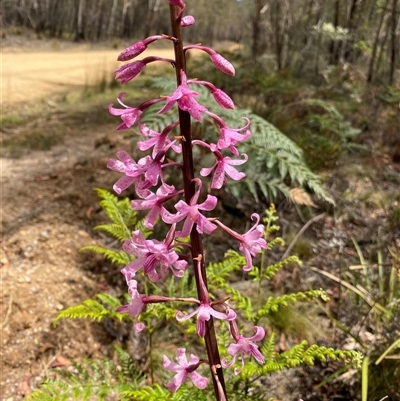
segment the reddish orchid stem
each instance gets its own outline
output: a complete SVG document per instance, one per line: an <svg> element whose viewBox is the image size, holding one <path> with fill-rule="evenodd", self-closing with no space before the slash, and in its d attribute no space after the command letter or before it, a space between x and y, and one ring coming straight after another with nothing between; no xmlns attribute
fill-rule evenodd
<svg viewBox="0 0 400 401"><path fill-rule="evenodd" d="M185 201L189 204L191 199L195 192L195 183L192 181L194 177L194 169L192 151L191 122L190 114L187 112L179 109L180 131L183 138L182 143L183 165L182 171L185 196ZM209 361L214 389L217 401L223 401L227 400L225 384L218 347L214 325L212 316L206 325L205 343ZM194 268L194 272L199 300L202 302L208 297L201 285L201 281L200 274L207 290L207 279L204 261L204 252L201 237L194 226L190 235L193 265L196 266L200 254L201 256L201 269ZM180 8L170 5L170 12L172 31L172 36L176 38L174 42L175 60L177 84L180 85L180 70L186 71L186 62L183 47L179 14Z"/></svg>

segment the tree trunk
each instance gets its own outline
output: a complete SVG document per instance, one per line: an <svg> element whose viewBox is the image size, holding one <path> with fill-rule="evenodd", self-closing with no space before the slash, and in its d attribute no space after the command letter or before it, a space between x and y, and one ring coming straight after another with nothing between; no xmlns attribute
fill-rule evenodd
<svg viewBox="0 0 400 401"><path fill-rule="evenodd" d="M87 0L79 0L78 10L77 19L75 41L80 41L85 39L84 26L83 17L85 9L86 1Z"/></svg>
<svg viewBox="0 0 400 401"><path fill-rule="evenodd" d="M378 25L376 32L374 41L370 60L369 65L367 77L367 82L372 82L374 70L374 66L376 58L379 42L380 35L384 19L385 14L385 10L387 7L389 0L386 0L384 8L382 10Z"/></svg>
<svg viewBox="0 0 400 401"><path fill-rule="evenodd" d="M108 35L108 37L112 37L114 33L115 20L118 3L118 0L113 0L113 2L110 17L107 33Z"/></svg>
<svg viewBox="0 0 400 401"><path fill-rule="evenodd" d="M337 65L339 60L339 49L340 43L338 40L332 39L330 43L329 51L330 55L329 62L330 64ZM339 25L340 7L340 0L335 0L334 15L334 22L333 24L336 31Z"/></svg>
<svg viewBox="0 0 400 401"><path fill-rule="evenodd" d="M389 84L392 85L394 80L394 75L396 63L396 43L397 45L396 38L396 18L397 4L397 0L393 0L392 5L391 27L391 44L390 65L389 80Z"/></svg>
<svg viewBox="0 0 400 401"><path fill-rule="evenodd" d="M255 10L253 19L252 30L252 52L253 58L257 59L257 58L260 54L260 46L259 42L260 38L260 20L261 14L262 4L261 0L256 0L255 3Z"/></svg>
<svg viewBox="0 0 400 401"><path fill-rule="evenodd" d="M342 41L342 56L345 60L350 62L354 61L355 55L354 51L352 47L356 39L355 36L356 30L355 17L357 13L357 8L360 0L352 0L345 28L347 27L349 38Z"/></svg>
<svg viewBox="0 0 400 401"><path fill-rule="evenodd" d="M271 24L273 31L275 50L275 54L277 66L278 71L281 71L283 67L282 53L283 49L282 37L281 28L281 0L275 0L274 5L271 9Z"/></svg>
<svg viewBox="0 0 400 401"><path fill-rule="evenodd" d="M320 56L322 40L323 32L323 25L325 21L326 17L326 1L322 0L322 5L320 5L320 9L319 11L317 27L318 27L318 34L316 50L315 61L314 69L315 75L319 75L319 70Z"/></svg>

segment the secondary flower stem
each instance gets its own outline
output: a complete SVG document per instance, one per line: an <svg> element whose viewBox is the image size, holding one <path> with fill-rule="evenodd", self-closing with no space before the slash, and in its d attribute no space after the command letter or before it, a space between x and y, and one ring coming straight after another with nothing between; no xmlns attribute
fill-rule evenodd
<svg viewBox="0 0 400 401"><path fill-rule="evenodd" d="M180 130L182 138L183 169L182 167L185 201L189 204L192 197L195 193L194 171L192 151L191 122L189 113L180 109L179 110ZM224 379L213 320L212 316L206 323L205 343L207 351L216 398L217 401L223 401L227 399ZM191 250L198 295L200 302L205 301L208 297L201 285L200 273L207 290L206 270L204 263L204 255L201 237L194 226L190 234L191 244ZM186 64L180 25L179 8L175 6L170 5L170 12L172 31L172 36L177 39L174 41L175 61L177 84L180 85L180 73L182 70L186 72ZM199 258L200 254L200 269L196 269Z"/></svg>

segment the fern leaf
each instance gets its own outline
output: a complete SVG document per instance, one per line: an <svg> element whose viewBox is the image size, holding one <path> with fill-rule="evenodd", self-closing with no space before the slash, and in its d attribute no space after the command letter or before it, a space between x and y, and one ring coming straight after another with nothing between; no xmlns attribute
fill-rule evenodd
<svg viewBox="0 0 400 401"><path fill-rule="evenodd" d="M99 246L93 245L89 245L91 246L86 246L80 249L81 252L87 251L91 251L104 256L113 263L124 266L128 264L132 261L132 259L126 252L122 251L116 251Z"/></svg>
<svg viewBox="0 0 400 401"><path fill-rule="evenodd" d="M109 294L103 294L105 293L96 295L104 304L101 303L94 299L89 299L82 302L81 304L70 307L61 311L57 316L53 323L54 327L58 324L60 320L67 319L89 319L93 321L101 321L107 318L114 318L121 322L127 315L115 312L116 308L121 305L121 302L116 298Z"/></svg>

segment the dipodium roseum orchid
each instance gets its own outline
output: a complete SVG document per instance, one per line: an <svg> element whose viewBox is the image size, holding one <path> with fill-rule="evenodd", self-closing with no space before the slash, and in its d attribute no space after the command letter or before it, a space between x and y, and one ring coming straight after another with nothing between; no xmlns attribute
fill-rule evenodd
<svg viewBox="0 0 400 401"><path fill-rule="evenodd" d="M194 84L201 85L208 89L214 98L218 105L225 109L233 109L235 108L233 100L223 91L212 84L208 82L204 81L192 80L188 80L188 84Z"/></svg>
<svg viewBox="0 0 400 401"><path fill-rule="evenodd" d="M155 41L165 39L172 40L174 39L167 35L154 35L143 40L135 43L131 45L127 48L122 51L118 57L117 61L127 61L132 59L138 56L146 50L148 45L153 42Z"/></svg>
<svg viewBox="0 0 400 401"><path fill-rule="evenodd" d="M131 302L118 308L119 312L129 313L134 320L135 330L142 330L145 326L139 320L148 303L175 302L196 304L194 308L185 312L178 310L175 315L179 323L197 317L196 330L198 335L203 338L207 352L207 359L202 360L193 355L187 360L185 348L178 348L176 354L177 364L164 355L163 366L176 374L167 386L174 392L190 377L196 387L203 389L209 380L195 372L202 362L209 366L217 401L228 401L222 367L229 368L240 358L243 366L245 356L253 356L261 364L264 359L254 342L262 340L265 333L263 328L256 326L254 336L248 338L239 334L236 322L237 314L227 303L228 298L216 299L211 297L207 284L207 273L202 242L202 235L211 233L219 227L239 242L239 250L246 255L246 265L242 269L248 272L252 267L252 258L268 245L264 239L264 226L259 223L260 217L256 214L251 215L256 221L253 227L244 234L237 233L219 221L219 217L207 217L204 212L213 211L217 205L217 198L204 190L201 178L212 174L211 189L221 189L228 179L241 180L246 174L237 170L235 166L244 164L248 158L244 153L240 155L236 145L250 136L250 121L245 117L246 123L242 128L230 128L221 117L211 112L198 100L200 94L191 88L192 85L202 85L211 93L219 107L232 110L235 104L229 95L209 82L198 80L187 75L185 53L192 48L206 52L216 67L225 74L234 75L236 70L229 61L209 47L198 45L184 46L180 28L192 25L195 21L192 16L183 16L186 6L183 0L169 0L172 35L154 35L133 44L121 52L118 58L121 62L131 60L143 53L152 42L166 39L174 48L175 56L174 60L152 56L133 61L118 68L114 73L123 85L135 78L147 64L157 61L168 62L174 66L177 80L177 89L170 95L148 100L136 107L131 107L122 102L124 92L117 97L122 109L109 106L109 113L121 117L122 122L116 129L128 129L138 124L140 133L146 138L137 142L137 149L151 153L135 160L125 151L117 152L117 159L109 159L108 167L123 174L113 187L118 194L133 184L137 197L130 202L134 210L149 210L144 222L145 227L153 229L157 222L170 225L166 238L160 240L147 238L138 230L133 231L131 238L123 243L122 247L124 251L135 258L120 271L125 277ZM180 279L190 268L196 282L197 298L166 297L159 295L148 295L140 294L138 287L137 277L152 280L162 290L165 277L171 274ZM232 358L229 362L220 358L215 328L221 323L214 326L214 319L228 322L234 343L228 346L228 353ZM146 119L146 110L156 103L163 103L157 114L165 114L177 105L180 119L172 119L156 131ZM191 118L200 121L204 118L213 121L216 128L215 140L207 143L200 138L193 140L191 132ZM211 167L195 168L192 153L194 145L202 146L217 159ZM170 180L176 171L181 171L183 190L174 180L174 186ZM190 243L175 242L176 238L190 237ZM225 154L227 150L239 158L232 158ZM180 132L176 135L172 134L173 129ZM175 287L170 284L169 292Z"/></svg>
<svg viewBox="0 0 400 401"><path fill-rule="evenodd" d="M139 149L143 151L147 150L153 147L152 156L154 159L158 153L167 151L170 146L176 153L181 153L182 150L181 145L176 145L175 141L171 141L168 137L168 134L179 124L179 120L167 126L161 133L159 133L153 130L144 124L140 124L140 132L145 136L151 137L144 141L139 141L137 144Z"/></svg>
<svg viewBox="0 0 400 401"><path fill-rule="evenodd" d="M144 273L148 276L151 281L155 282L159 280L166 274L169 268L175 276L182 277L185 269L187 265L187 261L181 260L173 248L175 229L175 225L173 225L167 234L166 239L162 242L155 240L146 240L141 232L135 230L132 234L132 239L124 242L122 246L123 250L129 254L136 256L137 258L126 266L123 270L124 274L135 275L138 270L143 268ZM155 269L160 265L160 273Z"/></svg>
<svg viewBox="0 0 400 401"><path fill-rule="evenodd" d="M192 381L194 385L200 389L204 389L208 383L208 379L202 376L195 371L204 361L200 361L198 357L192 354L188 363L186 355L186 349L182 348L178 348L176 352L176 357L178 364L174 363L168 357L164 356L163 359L163 365L166 370L171 371L176 373L172 380L168 384L169 389L173 392L176 392L182 384L189 376Z"/></svg>
<svg viewBox="0 0 400 401"><path fill-rule="evenodd" d="M235 74L235 70L232 64L226 59L221 55L209 47L197 45L189 45L184 47L185 52L186 51L190 49L196 49L201 50L205 52L209 55L211 60L218 69L228 75L234 76Z"/></svg>
<svg viewBox="0 0 400 401"><path fill-rule="evenodd" d="M210 320L211 316L212 316L220 320L227 320L227 321L236 319L236 313L226 305L226 312L220 312L216 310L211 306L209 302L205 301L200 304L194 311L188 314L184 314L182 311L178 311L176 315L176 319L180 322L185 321L196 315L197 315L197 333L200 337L204 337L206 333L206 329L205 322Z"/></svg>
<svg viewBox="0 0 400 401"><path fill-rule="evenodd" d="M244 119L248 122L245 126L241 128L235 129L228 127L226 123L218 116L208 111L205 113L210 117L219 125L220 129L220 135L219 139L217 143L217 147L221 150L227 148L235 155L240 155L236 147L235 148L236 144L247 139L251 136L250 125L250 120L244 116ZM240 134L241 130L246 132L244 134Z"/></svg>
<svg viewBox="0 0 400 401"><path fill-rule="evenodd" d="M261 327L255 325L254 330L255 334L250 337L245 337L239 334L238 329L236 324L233 320L230 324L231 333L235 341L235 344L230 344L228 348L228 352L232 357L231 361L227 363L227 358L222 359L221 363L224 368L229 368L236 362L236 358L239 356L241 360L242 365L241 369L234 368L236 369L234 371L236 375L241 372L244 366L244 356L252 356L261 364L265 362L265 358L259 350L257 345L253 341L261 341L265 336L265 330Z"/></svg>
<svg viewBox="0 0 400 401"><path fill-rule="evenodd" d="M114 191L119 194L134 183L136 192L139 196L144 198L150 194L142 178L142 173L138 169L137 164L126 151L120 151L116 153L119 160L114 159L110 159L107 164L107 167L111 169L126 174L116 182L113 187Z"/></svg>
<svg viewBox="0 0 400 401"><path fill-rule="evenodd" d="M158 217L164 209L163 204L177 195L183 193L183 190L175 191L174 186L163 185L159 187L156 193L150 192L148 196L144 199L134 200L131 201L131 205L132 209L137 210L145 210L150 209L144 221L145 228L154 229L154 225Z"/></svg>
<svg viewBox="0 0 400 401"><path fill-rule="evenodd" d="M146 305L143 300L144 296L139 293L137 289L137 284L138 284L136 280L131 279L132 276L128 271L125 275L126 279L128 286L128 293L131 298L131 302L129 304L118 307L115 311L122 313L129 313L131 317L135 318L134 327L136 331L142 331L145 327L143 323L138 322L138 318L140 314L144 309Z"/></svg>
<svg viewBox="0 0 400 401"><path fill-rule="evenodd" d="M174 60L164 58L151 56L152 57L146 57L145 59L132 62L119 67L115 71L115 78L121 81L121 84L124 84L130 81L138 75L140 74L147 64L157 61L165 61L169 63L174 64Z"/></svg>
<svg viewBox="0 0 400 401"><path fill-rule="evenodd" d="M123 92L118 95L117 100L125 109L120 109L114 108L112 104L109 105L109 111L111 115L117 116L121 116L122 122L117 128L117 130L123 130L132 127L135 123L140 121L140 118L144 110L154 104L161 101L163 99L154 99L143 103L136 108L133 108L127 105L122 102L122 98L125 96L126 92Z"/></svg>
<svg viewBox="0 0 400 401"><path fill-rule="evenodd" d="M191 143L207 147L213 152L217 159L213 166L208 168L202 168L199 173L203 176L208 176L215 169L211 185L211 188L216 189L220 189L227 180L225 175L227 175L231 178L236 181L240 180L246 176L244 172L239 172L232 166L236 165L240 165L246 162L248 158L246 154L242 154L243 158L242 160L238 159L234 160L227 156L225 158L221 153L214 144L210 145L202 141L195 140Z"/></svg>
<svg viewBox="0 0 400 401"><path fill-rule="evenodd" d="M165 113L171 109L177 101L179 109L189 112L194 119L201 121L201 116L200 112L204 112L208 110L203 106L197 103L194 98L200 96L197 92L190 89L187 83L186 73L182 70L180 75L181 77L181 83L174 93L166 98L166 102L163 108L159 112L160 114Z"/></svg>
<svg viewBox="0 0 400 401"><path fill-rule="evenodd" d="M164 209L161 216L164 222L171 224L177 223L186 218L181 231L175 233L179 237L185 237L189 235L195 223L196 225L197 232L201 234L205 233L209 234L217 228L214 224L199 212L199 210L210 211L216 207L217 201L217 197L208 194L206 200L202 203L198 204L197 202L201 191L201 181L198 179L194 179L198 185L198 189L191 199L189 204L182 200L176 203L175 208L178 212L175 214L170 213Z"/></svg>
<svg viewBox="0 0 400 401"><path fill-rule="evenodd" d="M256 222L252 228L248 230L245 234L239 234L223 224L217 220L214 222L219 226L233 238L239 241L239 250L243 252L246 258L247 265L243 266L243 271L250 271L252 267L252 257L256 256L262 249L267 249L267 244L263 237L264 235L264 225L258 224L260 220L260 216L254 212L251 216L251 218L256 220Z"/></svg>

